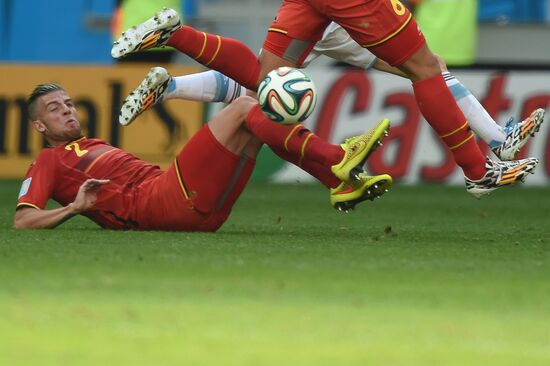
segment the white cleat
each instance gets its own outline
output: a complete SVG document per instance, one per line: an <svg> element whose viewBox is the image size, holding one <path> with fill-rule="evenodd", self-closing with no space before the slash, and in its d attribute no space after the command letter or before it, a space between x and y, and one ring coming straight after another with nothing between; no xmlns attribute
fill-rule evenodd
<svg viewBox="0 0 550 366"><path fill-rule="evenodd" d="M159 67L153 67L142 82L125 99L119 114L119 123L124 126L128 125L132 122L142 113L153 106L162 101L165 92L172 78L166 69Z"/></svg>
<svg viewBox="0 0 550 366"><path fill-rule="evenodd" d="M163 47L166 43L173 32L180 28L181 24L178 13L174 10L169 8L165 8L153 17L140 24L129 29L123 32L121 36L113 44L111 52L112 57L119 58L133 52L144 50L156 47Z"/></svg>
<svg viewBox="0 0 550 366"><path fill-rule="evenodd" d="M467 192L473 195L474 197L479 198L503 186L517 183L519 181L524 181L529 173L533 173L538 163L538 159L534 158L530 158L514 161L503 161L499 162L486 158L486 169L487 171L484 177L478 180L472 180L465 177Z"/></svg>
<svg viewBox="0 0 550 366"><path fill-rule="evenodd" d="M514 123L511 119L504 128L506 135L505 141L499 146L493 149L492 150L494 154L502 160L507 161L514 160L519 153L521 149L528 142L530 137L534 137L535 133L539 131L540 127L543 122L545 114L544 110L539 108L532 112L530 116L524 120L518 123Z"/></svg>

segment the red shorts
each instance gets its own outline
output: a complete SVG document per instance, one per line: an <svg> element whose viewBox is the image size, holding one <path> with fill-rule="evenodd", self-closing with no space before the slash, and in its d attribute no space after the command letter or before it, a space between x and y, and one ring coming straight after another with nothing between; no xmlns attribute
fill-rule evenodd
<svg viewBox="0 0 550 366"><path fill-rule="evenodd" d="M322 37L323 31L330 22L334 21L343 27L357 43L371 51L378 57L393 65L398 65L404 62L410 57L424 44L425 40L411 14L402 3L396 0L284 0L276 16L269 29L263 48L295 64L300 66L313 47Z"/></svg>
<svg viewBox="0 0 550 366"><path fill-rule="evenodd" d="M239 156L232 153L219 143L206 125L189 140L168 170L161 175L143 183L140 187L137 202L136 218L140 229L159 230L204 231L216 231L227 219L235 202L244 188L252 172L256 161L246 156Z"/></svg>

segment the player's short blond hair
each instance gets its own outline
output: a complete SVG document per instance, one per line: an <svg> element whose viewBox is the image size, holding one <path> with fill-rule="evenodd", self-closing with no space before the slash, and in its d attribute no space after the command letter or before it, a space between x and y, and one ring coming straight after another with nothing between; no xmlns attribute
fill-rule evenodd
<svg viewBox="0 0 550 366"><path fill-rule="evenodd" d="M64 88L57 84L53 83L47 83L45 84L41 84L37 85L27 99L26 103L28 116L30 120L34 120L37 118L36 111L36 103L38 99L44 95L48 94L55 91L64 90Z"/></svg>

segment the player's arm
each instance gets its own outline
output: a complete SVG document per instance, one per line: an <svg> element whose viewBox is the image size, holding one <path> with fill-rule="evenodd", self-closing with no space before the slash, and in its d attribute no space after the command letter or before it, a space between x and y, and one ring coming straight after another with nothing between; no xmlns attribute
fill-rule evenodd
<svg viewBox="0 0 550 366"><path fill-rule="evenodd" d="M55 209L49 210L43 210L28 206L19 207L16 212L14 220L14 227L18 229L26 229L53 228L77 214L71 203L69 205Z"/></svg>
<svg viewBox="0 0 550 366"><path fill-rule="evenodd" d="M319 56L324 55L342 62L358 67L368 69L372 68L389 73L404 77L407 77L402 71L395 67L389 65L389 64L373 55L368 49L362 47L339 25L333 22L328 25L323 34L323 37L315 46L304 62L303 67L307 66L310 62ZM442 71L447 71L446 65L443 59L439 56L435 55Z"/></svg>
<svg viewBox="0 0 550 366"><path fill-rule="evenodd" d="M97 199L97 195L102 186L110 181L109 180L87 179L80 187L74 201L66 206L49 210L23 206L17 209L14 219L14 227L19 229L32 228L36 229L43 228L54 228L70 218L87 210L93 207Z"/></svg>

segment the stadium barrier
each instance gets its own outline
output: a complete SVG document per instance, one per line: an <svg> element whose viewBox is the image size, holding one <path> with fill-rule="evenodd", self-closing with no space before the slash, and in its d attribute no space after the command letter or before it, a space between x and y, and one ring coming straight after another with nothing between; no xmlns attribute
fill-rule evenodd
<svg viewBox="0 0 550 366"><path fill-rule="evenodd" d="M4 82L0 86L0 178L21 178L32 160L43 144L41 137L30 128L25 111L25 99L35 85L42 82L57 82L63 85L74 99L80 112L80 118L88 136L97 136L146 160L166 167L187 140L203 124L203 103L180 101L170 101L144 114L136 123L124 128L119 126L117 120L119 106L127 93L137 85L149 69L148 65L123 65L112 66L25 66L5 65L0 67ZM367 130L382 118L387 116L392 122L392 129L383 146L368 159L367 168L371 174L389 173L397 180L410 184L432 181L463 185L462 173L455 165L451 157L419 112L409 82L399 77L377 72L365 72L360 70L328 67L312 67L307 70L317 84L318 102L314 113L304 125L325 139L334 143ZM550 74L542 71L468 71L455 71L456 76L476 95L496 121L502 125L512 116L517 120L526 116L537 107L548 109L550 102ZM285 163L264 148L259 158L253 179L283 182L312 181L310 177L295 166ZM520 157L535 156L541 160L535 175L528 178L527 185L542 185L550 183L550 115L546 120L536 138L524 148ZM198 68L169 66L173 75L197 72ZM483 152L489 154L487 145L480 143ZM224 105L216 104L212 110L218 110Z"/></svg>

